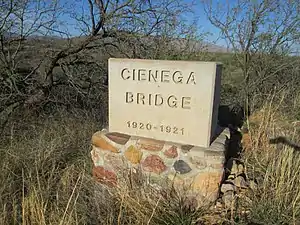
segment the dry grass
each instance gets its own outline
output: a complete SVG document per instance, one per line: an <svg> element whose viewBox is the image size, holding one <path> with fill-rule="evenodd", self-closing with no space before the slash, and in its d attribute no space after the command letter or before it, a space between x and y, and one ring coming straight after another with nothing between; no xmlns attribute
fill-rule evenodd
<svg viewBox="0 0 300 225"><path fill-rule="evenodd" d="M1 154L1 170L0 181L2 184L0 192L1 198L1 213L0 224L75 224L84 218L83 214L78 216L80 212L87 210L86 206L78 203L83 201L86 196L80 196L80 191L84 189L90 183L90 179L86 176L90 166L88 158L89 140L86 138L91 135L94 129L93 124L89 121L82 122L77 120L67 119L61 120L49 119L43 121L43 125L37 123L33 124L22 123L22 126L11 126L11 135L8 142L6 138L0 148ZM19 129L24 130L22 135Z"/></svg>
<svg viewBox="0 0 300 225"><path fill-rule="evenodd" d="M166 188L163 193L159 192L152 187L136 179L134 184L128 181L128 186L113 190L95 183L91 176L90 139L92 135L97 129L97 122L86 119L75 119L65 117L61 118L35 118L29 121L24 121L19 124L11 125L10 135L2 137L0 149L1 154L0 163L1 168L0 179L1 184L0 191L0 224L22 224L26 225L43 224L63 225L76 224L175 224L194 224L206 212L205 208L194 209L186 206L186 200L179 196L173 194L172 189Z"/></svg>
<svg viewBox="0 0 300 225"><path fill-rule="evenodd" d="M242 211L249 211L248 217L242 219L242 224L295 224L300 224L300 153L288 146L280 145L270 145L268 139L279 136L285 136L289 139L300 141L299 132L299 128L287 118L285 114L280 113L280 104L273 102L274 95L267 100L264 108L250 118L248 122L250 124L249 135L249 142L247 148L242 157L246 164L247 168L247 176L258 181L257 189L247 192L246 196L240 197L238 204L239 204L237 213L242 214Z"/></svg>
<svg viewBox="0 0 300 225"><path fill-rule="evenodd" d="M197 210L187 204L188 200L175 194L171 187L167 187L161 192L143 182L142 175L136 179L128 178L129 184L117 189L108 189L94 182L91 176L90 139L93 133L99 129L97 122L88 118L73 118L63 115L47 118L43 117L33 118L29 120L10 123L10 130L1 137L0 180L0 224L21 224L25 225L44 224L63 225L76 224L106 224L110 225L145 224L150 225L233 224L300 224L300 153L286 146L268 144L269 137L286 136L294 140L300 134L296 123L280 112L280 104L276 103L273 95L263 109L254 114L249 120L248 149L242 153L242 158L245 163L248 177L258 181L257 189L240 194L237 201L236 210L230 211L228 216L224 215L217 219L217 213L211 211L205 204ZM227 218L234 218L229 222Z"/></svg>

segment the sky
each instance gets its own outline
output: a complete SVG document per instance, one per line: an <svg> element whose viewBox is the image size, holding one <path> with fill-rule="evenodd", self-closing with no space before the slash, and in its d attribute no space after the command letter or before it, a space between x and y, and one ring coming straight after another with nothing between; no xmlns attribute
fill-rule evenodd
<svg viewBox="0 0 300 225"><path fill-rule="evenodd" d="M193 11L194 11L198 18L197 19L199 32L209 32L210 34L207 41L216 42L218 45L226 47L226 43L225 41L220 39L220 32L216 27L212 25L210 21L208 20L204 10L203 4L201 4L201 0L195 0L196 7L194 7ZM217 2L224 3L227 1L225 0L220 0ZM192 1L193 0L181 0L188 3ZM230 1L234 1L236 0L232 0Z"/></svg>
<svg viewBox="0 0 300 225"><path fill-rule="evenodd" d="M219 45L224 46L226 45L226 43L218 38L219 36L219 32L208 20L205 15L203 7L201 3L201 0L180 0L183 4L186 3L190 3L195 2L195 6L191 9L194 11L194 16L196 16L198 25L198 32L207 32L211 33L211 34L207 41L214 42ZM89 10L87 2L87 0L76 0L78 1L70 0L63 0L64 4L67 4L70 8L72 10L76 9L76 12L80 13L82 10L87 11ZM79 34L78 30L75 29L75 27L78 28L78 25L74 25L74 21L70 19L69 15L60 15L61 19L69 24L67 27L69 32L73 35L77 35ZM187 18L194 19L193 17L187 15ZM219 2L225 1L224 2L227 0L219 0Z"/></svg>
<svg viewBox="0 0 300 225"><path fill-rule="evenodd" d="M79 36L82 32L79 31L80 26L71 15L83 16L81 15L89 16L89 5L87 0L59 0L61 9L54 11L61 14L58 17L59 24L55 24L57 30L63 30L71 36ZM257 32L261 35L261 38L267 37L265 43L276 43L275 36L266 36L272 32L281 32L282 27L278 27L286 16L295 17L297 18L299 13L298 10L290 7L298 7L296 0L293 4L280 4L268 12L266 17L262 17L262 20ZM197 27L198 37L202 37L200 35L207 32L211 35L205 36L204 41L218 45L223 47L227 47L226 41L220 38L220 31L210 23L205 14L202 0L176 0L182 2L182 6L186 3L195 3L192 8L193 14L185 14L184 17L189 22L193 21L195 18L197 22ZM249 15L247 15L249 4L259 4L261 0L251 1L229 0L206 0L210 1L214 9L218 8L219 4L225 11L229 8L229 12L239 12L234 17L239 26L242 20L247 19L244 21L249 21ZM126 22L125 25L131 23L138 24L140 29L146 27L137 20L130 20L130 22ZM160 5L169 0L151 0L152 3ZM292 44L292 48L299 51L300 47L298 43L289 42ZM32 20L33 15L31 13L35 14L33 9L28 15L28 21ZM48 6L53 2L58 0L41 1ZM90 18L85 17L79 19L90 24ZM293 39L293 32L289 32L287 38ZM240 29L242 36L244 32L247 36L247 29ZM57 32L52 32L48 35L59 36ZM174 28L166 30L170 32L177 29ZM237 6L240 6L234 11L232 8ZM172 20L169 16L165 21ZM128 0L119 0L120 3ZM146 21L146 25L152 21ZM231 27L231 31L235 29L235 27ZM285 14L285 12L291 13L293 14ZM140 19L145 22L145 18ZM295 27L300 27L296 23ZM36 1L32 1L37 5ZM237 25L233 22L233 26ZM66 37L66 34L61 36ZM259 45L262 42L258 42Z"/></svg>

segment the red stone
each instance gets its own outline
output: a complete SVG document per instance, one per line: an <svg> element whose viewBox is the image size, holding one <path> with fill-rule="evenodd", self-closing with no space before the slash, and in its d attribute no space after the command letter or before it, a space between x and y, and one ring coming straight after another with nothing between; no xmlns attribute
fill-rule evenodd
<svg viewBox="0 0 300 225"><path fill-rule="evenodd" d="M145 171L149 172L153 172L159 174L166 170L167 167L166 166L163 161L159 156L155 155L151 155L147 157L146 157L144 161L142 162L142 166Z"/></svg>
<svg viewBox="0 0 300 225"><path fill-rule="evenodd" d="M170 147L168 150L167 149L164 153L164 155L169 158L176 158L178 156L177 147L175 146Z"/></svg>
<svg viewBox="0 0 300 225"><path fill-rule="evenodd" d="M130 136L122 133L114 132L110 132L112 133L106 133L108 134L104 135L112 141L118 144L125 145L128 141L130 138Z"/></svg>
<svg viewBox="0 0 300 225"><path fill-rule="evenodd" d="M142 149L150 151L161 151L165 143L164 141L157 140L149 138L141 138L138 142L138 143L141 147Z"/></svg>
<svg viewBox="0 0 300 225"><path fill-rule="evenodd" d="M115 173L111 171L105 169L104 167L100 166L95 166L97 167L93 167L93 176L96 180L97 181L103 184L110 186L116 186L117 184L117 177Z"/></svg>

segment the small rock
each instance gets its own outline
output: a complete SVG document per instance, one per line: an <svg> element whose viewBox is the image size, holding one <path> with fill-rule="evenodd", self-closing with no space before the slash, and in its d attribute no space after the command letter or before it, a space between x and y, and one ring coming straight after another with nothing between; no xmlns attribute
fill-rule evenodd
<svg viewBox="0 0 300 225"><path fill-rule="evenodd" d="M223 130L222 134L223 134L228 138L226 139L230 139L231 135L230 134L230 129L227 127Z"/></svg>
<svg viewBox="0 0 300 225"><path fill-rule="evenodd" d="M225 193L229 191L231 191L235 192L236 191L236 187L232 184L228 183L223 183L225 184L222 184L221 188L221 192Z"/></svg>
<svg viewBox="0 0 300 225"><path fill-rule="evenodd" d="M191 159L190 157L191 163L195 164L198 169L205 169L207 167L207 163L206 160L205 160L202 158L198 156L192 156Z"/></svg>
<svg viewBox="0 0 300 225"><path fill-rule="evenodd" d="M120 152L117 148L113 146L101 136L102 133L100 132L95 133L92 137L92 144L96 147L101 148L103 150L107 150L115 153L119 153Z"/></svg>
<svg viewBox="0 0 300 225"><path fill-rule="evenodd" d="M250 189L255 190L257 190L257 183L255 181L251 180L250 179L249 185Z"/></svg>
<svg viewBox="0 0 300 225"><path fill-rule="evenodd" d="M235 160L232 160L232 164L231 173L233 175L237 175L239 173L237 164Z"/></svg>
<svg viewBox="0 0 300 225"><path fill-rule="evenodd" d="M215 207L217 209L222 209L223 207L222 203L219 201L217 201Z"/></svg>
<svg viewBox="0 0 300 225"><path fill-rule="evenodd" d="M164 141L154 140L156 139L144 138L140 138L138 142L138 143L141 147L142 149L150 151L161 151L165 143Z"/></svg>
<svg viewBox="0 0 300 225"><path fill-rule="evenodd" d="M235 186L239 188L248 188L249 186L249 184L248 184L243 176L237 176L233 181Z"/></svg>
<svg viewBox="0 0 300 225"><path fill-rule="evenodd" d="M190 151L194 146L192 145L182 145L181 148L183 153L186 153Z"/></svg>
<svg viewBox="0 0 300 225"><path fill-rule="evenodd" d="M97 181L101 183L105 184L109 186L116 186L117 184L117 178L116 174L112 171L106 170L104 167L100 166L97 166L93 167L93 176L96 180Z"/></svg>
<svg viewBox="0 0 300 225"><path fill-rule="evenodd" d="M124 134L116 132L112 132L110 133L106 133L108 134L104 135L112 141L118 144L125 145L127 143L131 136Z"/></svg>
<svg viewBox="0 0 300 225"><path fill-rule="evenodd" d="M250 210L242 210L241 213L241 215L245 217L245 218L249 216L251 212Z"/></svg>
<svg viewBox="0 0 300 225"><path fill-rule="evenodd" d="M244 173L244 165L242 164L238 164L237 168L238 166L238 173L240 174Z"/></svg>
<svg viewBox="0 0 300 225"><path fill-rule="evenodd" d="M175 146L170 147L168 150L167 149L164 153L164 155L169 158L176 158L178 156L177 147Z"/></svg>
<svg viewBox="0 0 300 225"><path fill-rule="evenodd" d="M181 174L185 174L191 171L192 169L190 167L185 161L181 160L177 160L174 164L174 166L173 166L175 170Z"/></svg>
<svg viewBox="0 0 300 225"><path fill-rule="evenodd" d="M145 171L152 172L159 174L166 170L167 167L166 166L163 161L159 156L155 155L150 155L149 157L148 155L142 163L142 166Z"/></svg>
<svg viewBox="0 0 300 225"><path fill-rule="evenodd" d="M127 160L128 160L132 163L135 164L140 163L142 156L143 153L139 150L137 149L132 145L129 147L128 147L124 154Z"/></svg>
<svg viewBox="0 0 300 225"><path fill-rule="evenodd" d="M233 191L229 191L225 193L224 194L222 198L224 202L226 208L231 208L233 203L235 199L235 195Z"/></svg>
<svg viewBox="0 0 300 225"><path fill-rule="evenodd" d="M228 179L228 180L232 180L231 181L235 179L236 175L235 177L235 174L229 174Z"/></svg>

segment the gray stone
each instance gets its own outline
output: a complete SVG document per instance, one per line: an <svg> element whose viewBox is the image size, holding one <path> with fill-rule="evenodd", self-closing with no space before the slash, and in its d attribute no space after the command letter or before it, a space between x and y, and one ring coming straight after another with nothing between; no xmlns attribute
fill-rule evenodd
<svg viewBox="0 0 300 225"><path fill-rule="evenodd" d="M185 174L191 171L192 169L190 167L185 161L181 160L177 160L174 164L174 166L173 166L175 170L181 174Z"/></svg>
<svg viewBox="0 0 300 225"><path fill-rule="evenodd" d="M226 208L231 208L233 203L234 203L235 197L235 195L233 191L229 191L225 193L224 194L222 198L224 202Z"/></svg>
<svg viewBox="0 0 300 225"><path fill-rule="evenodd" d="M204 152L204 156L207 157L213 158L216 159L223 158L225 157L224 152L213 151L207 150L205 151Z"/></svg>
<svg viewBox="0 0 300 225"><path fill-rule="evenodd" d="M207 163L206 160L205 160L202 158L197 156L193 156L190 158L191 162L192 163L199 169L205 169L207 167Z"/></svg>
<svg viewBox="0 0 300 225"><path fill-rule="evenodd" d="M221 188L221 192L225 193L229 191L231 191L235 192L236 190L236 186L235 188L234 184L226 183L224 184L222 184Z"/></svg>
<svg viewBox="0 0 300 225"><path fill-rule="evenodd" d="M245 170L245 168L243 164L239 162L237 162L234 158L230 158L230 160L229 158L226 164L226 169L228 169L231 173L231 175L235 175L237 176L243 174L244 174Z"/></svg>
<svg viewBox="0 0 300 225"><path fill-rule="evenodd" d="M208 149L212 151L218 151L222 152L226 150L226 138L220 138L218 137L209 147Z"/></svg>
<svg viewBox="0 0 300 225"><path fill-rule="evenodd" d="M249 186L248 182L247 182L243 176L237 176L234 180L234 182L233 180L235 186L239 188L248 188Z"/></svg>
<svg viewBox="0 0 300 225"><path fill-rule="evenodd" d="M187 153L195 146L191 145L183 145L182 144L181 149L183 153Z"/></svg>

